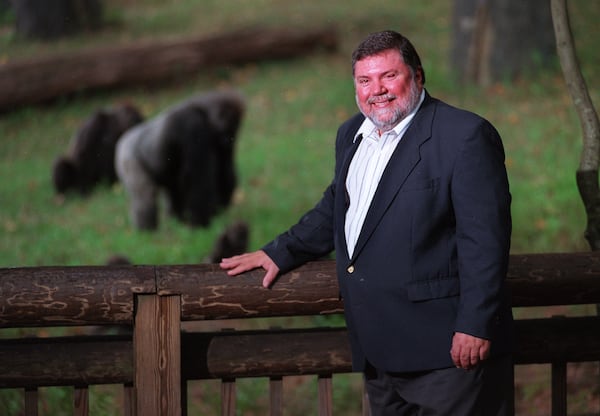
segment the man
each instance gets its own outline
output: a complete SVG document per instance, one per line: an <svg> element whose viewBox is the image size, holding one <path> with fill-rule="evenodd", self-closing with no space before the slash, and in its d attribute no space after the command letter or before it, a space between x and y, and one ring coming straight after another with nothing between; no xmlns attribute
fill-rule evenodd
<svg viewBox="0 0 600 416"><path fill-rule="evenodd" d="M266 270L263 285L269 287L278 275L335 249L338 277L351 344L354 370L364 372L372 415L407 415L484 416L513 414L512 315L504 284L507 269L511 230L510 195L501 140L493 125L475 114L450 106L432 97L424 90L425 76L418 53L405 37L390 30L369 35L353 53L352 63L356 100L361 112L342 124L337 133L335 176L320 201L293 226L259 251L221 260L221 265L231 276L260 266Z"/></svg>

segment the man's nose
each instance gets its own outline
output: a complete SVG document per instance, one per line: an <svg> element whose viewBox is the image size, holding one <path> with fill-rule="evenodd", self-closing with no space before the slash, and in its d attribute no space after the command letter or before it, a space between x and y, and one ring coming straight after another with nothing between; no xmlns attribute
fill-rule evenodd
<svg viewBox="0 0 600 416"><path fill-rule="evenodd" d="M374 81L372 85L372 93L375 95L381 95L387 93L387 89L384 83L378 81Z"/></svg>

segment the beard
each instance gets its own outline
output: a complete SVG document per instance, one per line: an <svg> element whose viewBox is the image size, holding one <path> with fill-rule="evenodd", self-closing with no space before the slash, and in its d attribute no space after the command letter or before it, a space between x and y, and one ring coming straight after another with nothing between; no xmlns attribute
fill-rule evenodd
<svg viewBox="0 0 600 416"><path fill-rule="evenodd" d="M365 117L369 118L378 129L383 132L391 130L414 110L418 104L420 99L420 92L418 88L417 83L413 80L410 84L409 92L404 97L398 97L393 94L387 94L370 97L367 101L368 105L378 102L394 100L395 105L391 108L378 109L378 108L369 106L367 111L364 111L359 103L359 108ZM356 99L358 105L358 96Z"/></svg>

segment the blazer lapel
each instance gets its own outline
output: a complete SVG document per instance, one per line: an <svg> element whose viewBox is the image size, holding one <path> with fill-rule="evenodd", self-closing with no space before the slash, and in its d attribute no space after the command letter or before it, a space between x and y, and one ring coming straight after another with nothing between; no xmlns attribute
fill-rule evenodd
<svg viewBox="0 0 600 416"><path fill-rule="evenodd" d="M435 104L427 94L420 110L416 114L411 124L394 151L385 169L362 227L353 255L353 260L358 255L371 236L383 216L402 187L407 178L421 159L420 152L420 146L430 138L432 120L435 109Z"/></svg>
<svg viewBox="0 0 600 416"><path fill-rule="evenodd" d="M335 205L338 209L337 212L340 219L341 226L337 231L341 233L340 238L342 246L342 250L347 259L347 248L344 229L345 229L345 215L350 202L348 193L346 187L346 180L350 164L354 155L357 150L359 145L362 140L362 136L359 136L352 144L345 149L342 161L339 178L336 188L336 197L337 201ZM354 135L358 127L352 130ZM352 141L354 136L352 136Z"/></svg>

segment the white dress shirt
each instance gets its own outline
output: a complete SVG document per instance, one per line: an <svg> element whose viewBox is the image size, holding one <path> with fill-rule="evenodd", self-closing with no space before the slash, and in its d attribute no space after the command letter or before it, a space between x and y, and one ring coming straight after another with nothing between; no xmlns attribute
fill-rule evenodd
<svg viewBox="0 0 600 416"><path fill-rule="evenodd" d="M366 118L355 135L355 142L361 134L363 138L351 162L346 181L346 188L350 199L349 207L346 213L345 232L348 254L351 259L365 218L382 175L395 149L424 99L424 91L418 104L413 111L391 130L384 133L380 136L377 128L370 119Z"/></svg>

